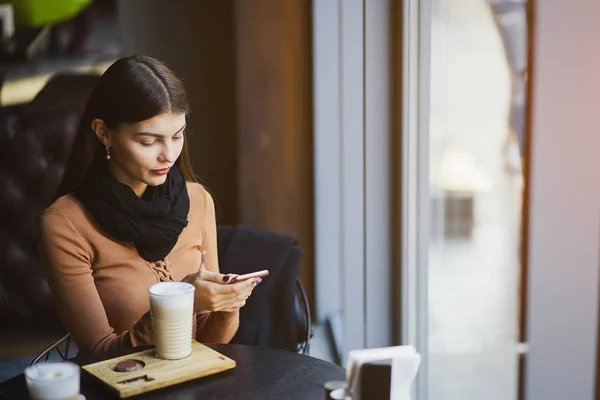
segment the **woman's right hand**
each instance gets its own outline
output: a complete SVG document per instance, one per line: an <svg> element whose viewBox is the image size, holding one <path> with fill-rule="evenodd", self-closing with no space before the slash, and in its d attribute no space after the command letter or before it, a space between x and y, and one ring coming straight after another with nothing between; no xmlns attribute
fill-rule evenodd
<svg viewBox="0 0 600 400"><path fill-rule="evenodd" d="M263 281L259 279L251 279L231 284L225 283L233 278L230 276L212 272L202 268L196 279L194 280L196 274L192 274L187 276L184 281L194 284L195 288L195 300L194 307L196 311L204 310L213 312L222 311L229 311L241 308L245 305L247 298L251 295L254 288Z"/></svg>

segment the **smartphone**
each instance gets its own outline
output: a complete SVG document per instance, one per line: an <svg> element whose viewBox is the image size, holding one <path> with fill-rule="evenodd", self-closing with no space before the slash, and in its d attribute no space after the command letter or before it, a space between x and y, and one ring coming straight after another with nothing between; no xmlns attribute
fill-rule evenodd
<svg viewBox="0 0 600 400"><path fill-rule="evenodd" d="M232 283L234 282L238 282L246 280L253 278L261 278L266 276L270 274L268 270L260 270L262 271L258 271L238 276L231 281Z"/></svg>

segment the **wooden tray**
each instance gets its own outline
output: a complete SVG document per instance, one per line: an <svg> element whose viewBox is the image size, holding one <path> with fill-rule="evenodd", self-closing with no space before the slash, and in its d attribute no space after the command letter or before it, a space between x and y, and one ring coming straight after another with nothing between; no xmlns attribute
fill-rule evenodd
<svg viewBox="0 0 600 400"><path fill-rule="evenodd" d="M237 365L235 361L193 340L192 345L192 353L189 357L179 360L164 360L156 357L154 348L88 365L82 367L85 371L100 381L121 398L125 398L199 378L219 373L233 368ZM114 367L123 360L137 360L139 367L135 372L117 372Z"/></svg>

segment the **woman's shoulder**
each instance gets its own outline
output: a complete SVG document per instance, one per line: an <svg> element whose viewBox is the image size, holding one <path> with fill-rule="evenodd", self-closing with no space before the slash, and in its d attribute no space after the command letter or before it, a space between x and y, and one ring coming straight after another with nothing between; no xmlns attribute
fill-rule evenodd
<svg viewBox="0 0 600 400"><path fill-rule="evenodd" d="M71 213L78 210L82 209L83 205L75 195L71 193L63 196L57 199L50 205L45 210L53 210L60 211L64 213Z"/></svg>
<svg viewBox="0 0 600 400"><path fill-rule="evenodd" d="M204 197L204 192L206 192L206 190L202 184L195 182L193 182L187 181L186 184L189 196L192 197L192 196L196 197L200 195Z"/></svg>
<svg viewBox="0 0 600 400"><path fill-rule="evenodd" d="M215 207L213 199L210 193L202 184L198 183L188 182L187 185L190 204L190 211L188 215L188 219L191 225L201 224L200 226L214 219L215 213Z"/></svg>
<svg viewBox="0 0 600 400"><path fill-rule="evenodd" d="M191 205L203 209L207 206L207 202L209 202L209 206L213 201L211 194L208 191L202 184L194 182L187 182L187 187Z"/></svg>
<svg viewBox="0 0 600 400"><path fill-rule="evenodd" d="M74 194L67 194L57 199L50 205L43 210L40 216L41 221L53 219L53 216L59 216L63 219L67 219L73 224L80 225L80 222L88 220L83 204L79 200Z"/></svg>

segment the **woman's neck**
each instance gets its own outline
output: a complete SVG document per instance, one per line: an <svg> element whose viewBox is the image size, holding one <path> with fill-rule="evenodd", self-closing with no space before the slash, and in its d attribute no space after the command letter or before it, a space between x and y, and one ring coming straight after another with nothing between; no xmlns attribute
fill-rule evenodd
<svg viewBox="0 0 600 400"><path fill-rule="evenodd" d="M142 197L148 186L146 183L142 182L128 174L115 163L113 162L108 162L109 171L117 181L130 187L138 197Z"/></svg>

